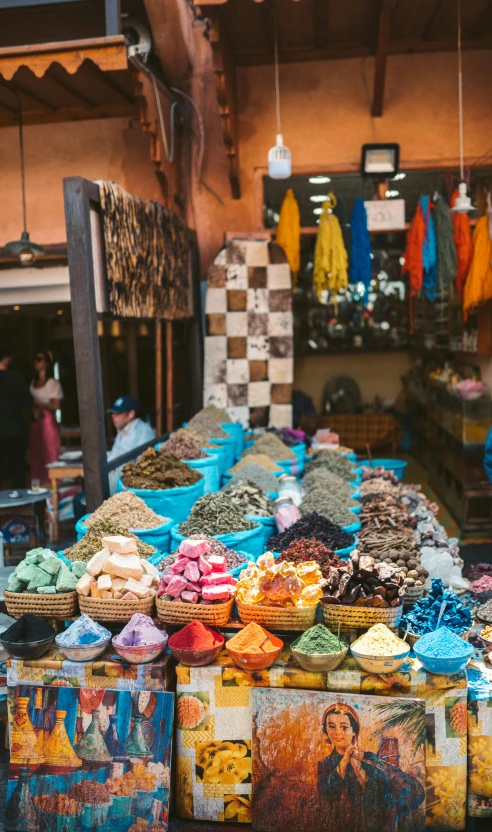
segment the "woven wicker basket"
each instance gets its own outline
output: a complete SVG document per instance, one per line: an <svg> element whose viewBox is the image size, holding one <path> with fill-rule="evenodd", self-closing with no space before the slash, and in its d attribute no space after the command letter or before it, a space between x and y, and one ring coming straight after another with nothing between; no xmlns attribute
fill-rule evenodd
<svg viewBox="0 0 492 832"><path fill-rule="evenodd" d="M405 640L409 646L413 647L416 642L421 638L421 635L412 633L409 631ZM471 629L469 630L459 634L458 633L459 637L468 642L469 637L473 630ZM400 627L400 632L402 639L405 634L405 629L402 627Z"/></svg>
<svg viewBox="0 0 492 832"><path fill-rule="evenodd" d="M258 605L249 605L238 602L237 605L239 617L244 624L255 622L263 626L268 629L278 630L299 631L305 631L315 624L317 609L317 604L308 607L292 608L273 607Z"/></svg>
<svg viewBox="0 0 492 832"><path fill-rule="evenodd" d="M181 625L196 620L213 627L225 626L229 621L234 605L234 597L224 603L207 605L203 604L192 604L179 601L167 601L157 598L156 603L158 619L164 623Z"/></svg>
<svg viewBox="0 0 492 832"><path fill-rule="evenodd" d="M322 604L322 610L324 623L330 628L337 628L339 623L343 627L348 627L354 629L358 629L369 628L375 624L382 623L394 627L398 625L403 613L403 604L397 607L383 608L374 608L328 604Z"/></svg>
<svg viewBox="0 0 492 832"><path fill-rule="evenodd" d="M78 611L77 595L76 591L64 593L44 595L28 593L17 593L4 590L4 597L7 611L10 616L17 619L26 613L32 613L43 619L54 620L64 620L73 617Z"/></svg>
<svg viewBox="0 0 492 832"><path fill-rule="evenodd" d="M405 592L403 600L403 604L405 609L412 607L415 603L423 597L425 589L424 585L420 586L415 586L411 587L407 586Z"/></svg>
<svg viewBox="0 0 492 832"><path fill-rule="evenodd" d="M154 606L154 597L136 600L114 599L101 599L79 595L79 604L81 613L87 614L94 620L99 622L103 621L112 622L123 621L127 623L136 612L151 616Z"/></svg>

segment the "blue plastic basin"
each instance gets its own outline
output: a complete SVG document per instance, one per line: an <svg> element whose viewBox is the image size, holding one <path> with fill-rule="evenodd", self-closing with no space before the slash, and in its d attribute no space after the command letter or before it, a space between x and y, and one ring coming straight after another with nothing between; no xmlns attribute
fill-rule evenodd
<svg viewBox="0 0 492 832"><path fill-rule="evenodd" d="M438 675L453 675L464 670L474 652L474 648L470 645L463 641L464 646L468 648L462 656L451 658L436 658L430 657L419 651L418 646L418 642L416 642L413 648L415 654L426 670L431 673Z"/></svg>
<svg viewBox="0 0 492 832"><path fill-rule="evenodd" d="M359 461L359 466L377 468L382 466L385 470L392 471L400 481L403 479L405 469L408 464L407 462L399 459L382 458L380 459L373 459L372 462L367 459Z"/></svg>

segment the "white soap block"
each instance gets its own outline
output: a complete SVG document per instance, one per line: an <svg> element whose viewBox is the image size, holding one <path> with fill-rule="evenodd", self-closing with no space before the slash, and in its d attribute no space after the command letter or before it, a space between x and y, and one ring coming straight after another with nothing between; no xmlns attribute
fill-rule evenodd
<svg viewBox="0 0 492 832"><path fill-rule="evenodd" d="M112 553L104 565L103 571L115 576L128 579L133 577L137 582L143 577L143 571L140 559L137 555L127 554Z"/></svg>
<svg viewBox="0 0 492 832"><path fill-rule="evenodd" d="M147 575L151 575L154 578L159 579L159 573L157 567L145 560L142 560L142 566L144 571Z"/></svg>
<svg viewBox="0 0 492 832"><path fill-rule="evenodd" d="M95 578L91 575L89 573L85 573L79 580L76 585L76 590L79 594L87 596L90 594L91 587L95 582Z"/></svg>
<svg viewBox="0 0 492 832"><path fill-rule="evenodd" d="M144 585L141 581L137 581L131 578L125 583L125 588L128 592L132 593L138 597L136 598L144 598L149 597L150 593L150 588Z"/></svg>
<svg viewBox="0 0 492 832"><path fill-rule="evenodd" d="M97 577L101 572L107 560L111 554L110 550L107 548L103 548L95 554L87 564L86 571L94 577Z"/></svg>
<svg viewBox="0 0 492 832"><path fill-rule="evenodd" d="M140 581L143 585L148 587L152 586L154 579L151 575L148 575L144 574Z"/></svg>
<svg viewBox="0 0 492 832"><path fill-rule="evenodd" d="M110 535L102 538L102 545L110 550L111 552L121 554L138 554L137 541L133 538L126 537L122 535Z"/></svg>
<svg viewBox="0 0 492 832"><path fill-rule="evenodd" d="M101 590L112 590L112 584L111 575L104 573L98 577L97 581L98 589Z"/></svg>

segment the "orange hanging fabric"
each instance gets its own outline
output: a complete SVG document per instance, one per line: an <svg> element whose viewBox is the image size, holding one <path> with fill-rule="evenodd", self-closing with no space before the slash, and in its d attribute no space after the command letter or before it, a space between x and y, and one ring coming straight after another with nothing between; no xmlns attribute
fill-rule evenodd
<svg viewBox="0 0 492 832"><path fill-rule="evenodd" d="M296 285L298 272L300 267L300 214L299 207L292 189L288 189L281 206L279 220L276 231L276 242L284 249L292 274L292 283L293 287Z"/></svg>
<svg viewBox="0 0 492 832"><path fill-rule="evenodd" d="M473 237L473 250L471 263L464 287L463 307L465 321L470 310L482 304L492 298L492 270L491 266L492 246L489 229L489 216L482 216L477 221Z"/></svg>
<svg viewBox="0 0 492 832"><path fill-rule="evenodd" d="M469 217L467 213L452 213L453 231L453 237L456 249L457 263L457 267L455 285L456 293L461 303L463 296L463 290L467 274L470 268L472 253L472 241L470 221ZM455 201L459 193L456 189L451 198L451 206L454 206Z"/></svg>
<svg viewBox="0 0 492 832"><path fill-rule="evenodd" d="M422 289L423 277L423 247L425 236L425 220L423 211L419 201L413 220L407 234L406 248L404 254L404 264L401 271L409 274L410 294L410 329L413 333L413 298L419 295Z"/></svg>

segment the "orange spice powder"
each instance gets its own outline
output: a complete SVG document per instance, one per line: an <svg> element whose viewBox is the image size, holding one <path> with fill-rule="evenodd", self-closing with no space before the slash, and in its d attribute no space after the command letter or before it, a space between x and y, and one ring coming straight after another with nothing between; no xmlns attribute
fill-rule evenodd
<svg viewBox="0 0 492 832"><path fill-rule="evenodd" d="M226 647L237 653L260 654L273 652L279 648L273 644L269 638L270 634L255 622L251 622L242 630L235 635L226 643Z"/></svg>

